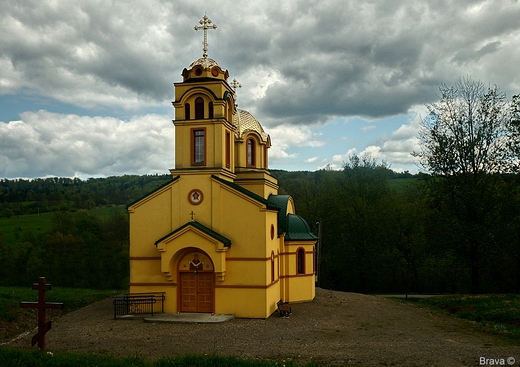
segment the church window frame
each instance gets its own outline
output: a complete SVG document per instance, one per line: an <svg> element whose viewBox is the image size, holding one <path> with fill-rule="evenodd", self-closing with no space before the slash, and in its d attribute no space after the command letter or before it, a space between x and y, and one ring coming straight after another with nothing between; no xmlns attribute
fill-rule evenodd
<svg viewBox="0 0 520 367"><path fill-rule="evenodd" d="M296 271L298 275L302 275L305 274L305 249L301 247L296 250Z"/></svg>
<svg viewBox="0 0 520 367"><path fill-rule="evenodd" d="M226 151L225 152L225 162L226 168L228 168L229 169L231 165L231 133L228 131L226 131L225 142Z"/></svg>
<svg viewBox="0 0 520 367"><path fill-rule="evenodd" d="M190 118L190 105L191 104L187 103L185 105L185 120L189 120Z"/></svg>
<svg viewBox="0 0 520 367"><path fill-rule="evenodd" d="M204 119L204 99L200 96L195 99L195 119Z"/></svg>
<svg viewBox="0 0 520 367"><path fill-rule="evenodd" d="M206 128L191 128L191 159L192 165L197 166L206 165Z"/></svg>
<svg viewBox="0 0 520 367"><path fill-rule="evenodd" d="M246 144L246 166L252 168L256 167L256 143L254 138L248 138Z"/></svg>

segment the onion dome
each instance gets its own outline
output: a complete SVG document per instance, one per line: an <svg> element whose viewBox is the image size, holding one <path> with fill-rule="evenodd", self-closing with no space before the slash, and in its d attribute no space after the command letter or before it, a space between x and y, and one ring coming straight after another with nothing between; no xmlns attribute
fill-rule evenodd
<svg viewBox="0 0 520 367"><path fill-rule="evenodd" d="M248 133L252 132L256 132L265 143L269 140L269 136L264 130L258 120L251 114L247 111L238 108L234 118L234 125L236 126L235 137L238 139L243 139Z"/></svg>
<svg viewBox="0 0 520 367"><path fill-rule="evenodd" d="M192 78L207 78L218 79L227 81L229 75L228 71L220 66L214 59L202 57L198 59L191 63L188 67L183 70L182 75L185 81Z"/></svg>

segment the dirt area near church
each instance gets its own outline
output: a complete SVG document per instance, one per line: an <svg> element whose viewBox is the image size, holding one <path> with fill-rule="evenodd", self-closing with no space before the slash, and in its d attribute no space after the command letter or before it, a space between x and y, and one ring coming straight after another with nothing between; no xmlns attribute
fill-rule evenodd
<svg viewBox="0 0 520 367"><path fill-rule="evenodd" d="M280 318L276 312L266 320L238 319L216 324L190 324L146 323L141 320L113 320L112 299L101 301L55 320L46 338L47 351L57 352L62 351L121 356L138 355L146 359L154 360L163 357L187 354L210 354L239 356L249 359L275 360L290 359L302 364L314 361L330 365L346 365L353 364L365 366L393 365L398 366L475 366L480 364L481 358L504 359L507 366L509 357L515 358L514 366L518 366L520 362L520 347L507 345L504 339L478 331L478 326L473 323L380 297L318 289L314 302L292 304L293 314L288 318ZM30 348L30 340L33 334L33 329L29 334L8 344L10 348Z"/></svg>

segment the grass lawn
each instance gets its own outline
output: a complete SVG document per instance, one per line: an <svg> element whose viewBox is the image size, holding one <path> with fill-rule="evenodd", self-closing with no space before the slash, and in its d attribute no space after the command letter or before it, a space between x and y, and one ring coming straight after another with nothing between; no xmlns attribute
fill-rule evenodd
<svg viewBox="0 0 520 367"><path fill-rule="evenodd" d="M7 244L16 243L23 235L25 233L31 232L35 234L44 233L51 229L51 223L52 213L48 212L44 213L24 215L20 216L14 216L10 218L0 218L0 230L4 235Z"/></svg>
<svg viewBox="0 0 520 367"><path fill-rule="evenodd" d="M24 238L23 235L31 232L35 235L41 233L45 233L51 230L53 212L45 212L45 213L16 216L9 218L0 218L0 230L3 234L7 244L17 243L20 239ZM102 219L108 218L115 212L121 212L126 213L126 209L124 206L110 207L105 207L88 210L88 213Z"/></svg>
<svg viewBox="0 0 520 367"><path fill-rule="evenodd" d="M512 338L518 342L520 339L520 295L512 294L497 294L463 295L457 294L455 295L447 295L424 298L409 298L409 301L413 302L420 306L425 307L479 323L482 327L484 331L502 335Z"/></svg>
<svg viewBox="0 0 520 367"><path fill-rule="evenodd" d="M123 290L99 290L53 287L51 291L47 291L46 296L48 302L59 302L64 303L64 311L69 312L79 309L99 300L118 294L127 292ZM38 291L32 290L31 285L27 287L0 287L0 319L11 322L15 320L19 314L26 311L20 308L20 302L24 301L35 302L38 298Z"/></svg>
<svg viewBox="0 0 520 367"><path fill-rule="evenodd" d="M105 356L57 353L55 354L48 354L40 352L27 352L8 350L0 348L0 359L6 366L15 367L24 367L28 366L37 367L52 367L56 366L79 367L91 366L102 367L220 367L294 367L299 366L291 361L283 360L279 362L250 361L234 357L204 356L183 356L172 358L164 358L154 362L148 362L137 356L124 358L117 358ZM315 364L307 364L308 367L319 366Z"/></svg>

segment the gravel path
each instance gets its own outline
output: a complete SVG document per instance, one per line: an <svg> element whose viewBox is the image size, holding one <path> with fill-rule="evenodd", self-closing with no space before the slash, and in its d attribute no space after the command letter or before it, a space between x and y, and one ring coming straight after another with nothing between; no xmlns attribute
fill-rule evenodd
<svg viewBox="0 0 520 367"><path fill-rule="evenodd" d="M315 361L333 365L344 365L355 364L365 366L393 365L398 366L481 366L481 358L503 359L516 358L515 367L520 363L520 347L507 345L501 338L479 332L473 323L422 309L412 304L404 304L380 297L317 289L315 301L307 303L293 304L293 312L290 318L279 318L277 312L266 320L246 319L237 319L217 324L170 324L146 323L141 320L114 320L111 299L104 300L64 316L54 322L46 340L47 351L62 351L105 354L119 356L138 355L150 360L182 354L211 354L240 356L250 359L267 359L280 360L290 358L300 363ZM8 345L14 348L29 348L32 333Z"/></svg>

